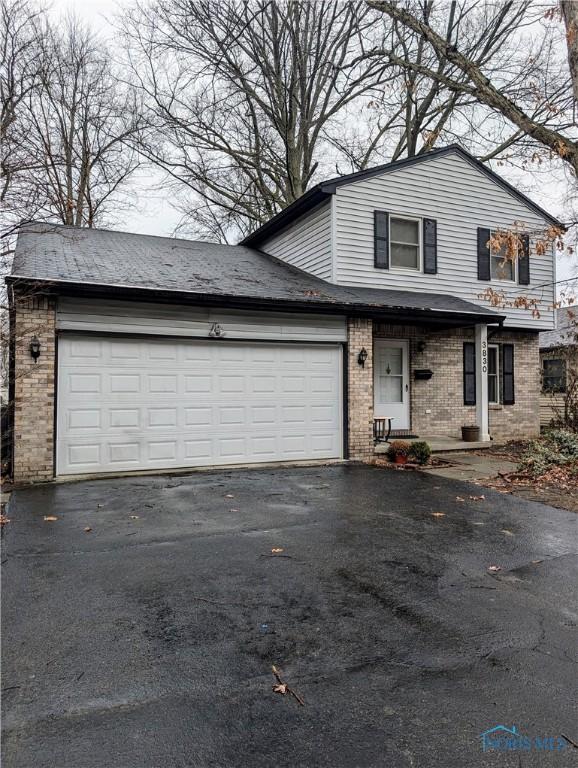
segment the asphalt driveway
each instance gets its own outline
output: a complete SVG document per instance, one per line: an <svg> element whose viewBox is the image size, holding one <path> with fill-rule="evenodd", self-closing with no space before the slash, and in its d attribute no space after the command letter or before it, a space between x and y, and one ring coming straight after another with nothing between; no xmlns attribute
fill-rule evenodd
<svg viewBox="0 0 578 768"><path fill-rule="evenodd" d="M3 540L3 768L179 768L287 766L375 767L574 766L577 750L548 741L555 749L483 754L480 734L496 725L514 726L531 740L564 734L578 741L575 703L577 600L577 515L483 489L486 499L469 499L481 490L446 478L360 466L334 466L296 469L225 471L185 476L103 480L23 490L13 494ZM272 691L272 663L306 703Z"/></svg>

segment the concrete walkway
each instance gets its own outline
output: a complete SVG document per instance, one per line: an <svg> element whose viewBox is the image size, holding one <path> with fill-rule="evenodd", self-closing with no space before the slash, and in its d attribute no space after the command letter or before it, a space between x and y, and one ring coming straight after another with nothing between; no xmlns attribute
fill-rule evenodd
<svg viewBox="0 0 578 768"><path fill-rule="evenodd" d="M425 469L425 473L451 479L471 481L496 477L499 472L507 473L515 471L517 467L516 463L508 461L490 454L480 455L469 452L453 452L449 453L437 453L435 457L450 462L452 466L441 466Z"/></svg>

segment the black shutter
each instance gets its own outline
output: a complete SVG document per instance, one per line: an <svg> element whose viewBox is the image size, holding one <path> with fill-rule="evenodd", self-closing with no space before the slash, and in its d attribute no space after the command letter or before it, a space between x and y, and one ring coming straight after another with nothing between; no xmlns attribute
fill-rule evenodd
<svg viewBox="0 0 578 768"><path fill-rule="evenodd" d="M514 382L514 344L502 344L502 379L503 405L511 405L515 403Z"/></svg>
<svg viewBox="0 0 578 768"><path fill-rule="evenodd" d="M518 258L518 283L522 285L530 285L530 258L529 235L525 234L520 237L522 248Z"/></svg>
<svg viewBox="0 0 578 768"><path fill-rule="evenodd" d="M382 269L389 269L389 213L382 211L374 211L374 267Z"/></svg>
<svg viewBox="0 0 578 768"><path fill-rule="evenodd" d="M476 405L476 385L475 356L475 343L466 341L463 345L463 370L464 392L464 405Z"/></svg>
<svg viewBox="0 0 578 768"><path fill-rule="evenodd" d="M478 280L482 280L489 281L491 277L490 268L490 248L488 242L491 235L490 230L485 228L478 228L477 233L478 266Z"/></svg>
<svg viewBox="0 0 578 768"><path fill-rule="evenodd" d="M437 274L437 221L433 219L423 219L423 236L424 258L424 273L429 274Z"/></svg>

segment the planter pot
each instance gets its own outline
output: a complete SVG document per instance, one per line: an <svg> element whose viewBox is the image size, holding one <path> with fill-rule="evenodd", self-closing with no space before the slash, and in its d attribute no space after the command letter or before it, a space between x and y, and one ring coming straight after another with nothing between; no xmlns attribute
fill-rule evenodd
<svg viewBox="0 0 578 768"><path fill-rule="evenodd" d="M403 465L407 464L408 460L408 457L404 455L398 454L396 454L394 459L394 463L396 464Z"/></svg>
<svg viewBox="0 0 578 768"><path fill-rule="evenodd" d="M477 426L462 426L462 440L465 442L475 442L479 441L480 437L480 428Z"/></svg>

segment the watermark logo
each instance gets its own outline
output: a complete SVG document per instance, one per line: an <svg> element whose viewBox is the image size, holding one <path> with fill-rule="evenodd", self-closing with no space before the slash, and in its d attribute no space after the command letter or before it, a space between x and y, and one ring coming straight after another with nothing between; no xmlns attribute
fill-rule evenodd
<svg viewBox="0 0 578 768"><path fill-rule="evenodd" d="M567 745L566 741L560 736L537 736L531 737L520 733L514 725L510 727L500 724L489 729L481 734L481 745L484 752L498 751L503 752L523 751L558 752L563 751Z"/></svg>

